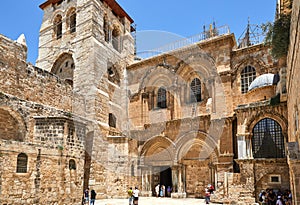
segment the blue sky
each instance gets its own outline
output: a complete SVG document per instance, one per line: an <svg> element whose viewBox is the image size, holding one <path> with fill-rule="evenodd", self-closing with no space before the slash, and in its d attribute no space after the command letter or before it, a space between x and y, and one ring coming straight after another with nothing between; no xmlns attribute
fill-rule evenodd
<svg viewBox="0 0 300 205"><path fill-rule="evenodd" d="M217 26L228 25L238 39L246 27L249 16L251 24L260 24L265 22L274 20L276 4L277 0L253 0L249 1L245 0L188 0L184 1L170 0L117 0L135 21L138 32L152 30L169 32L174 36L181 36L186 37L201 33L203 29L203 25L208 25L215 20ZM26 37L28 48L28 61L34 64L38 54L38 38L39 30L43 15L42 11L38 6L47 0L5 0L1 2L0 13L0 33L12 39L17 39L20 34L24 33Z"/></svg>

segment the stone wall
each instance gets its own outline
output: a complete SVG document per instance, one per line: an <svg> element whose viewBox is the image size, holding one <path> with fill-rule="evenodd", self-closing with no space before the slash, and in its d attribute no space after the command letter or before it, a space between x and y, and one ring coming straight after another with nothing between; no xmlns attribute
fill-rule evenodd
<svg viewBox="0 0 300 205"><path fill-rule="evenodd" d="M0 58L0 78L1 92L8 94L27 101L30 101L50 106L65 110L71 112L73 99L72 87L65 83L60 81L58 77L46 71L28 64L25 61L25 55L23 51L17 48L25 48L17 43L10 41L4 37L0 35L0 43L7 42L0 45L5 51L1 51ZM11 55L12 51L16 52L12 57ZM16 58L13 56L22 56L22 58ZM75 100L80 102L80 96Z"/></svg>
<svg viewBox="0 0 300 205"><path fill-rule="evenodd" d="M83 186L82 182L83 176L85 141L85 127L84 120L75 119L70 116L69 112L64 112L51 107L23 100L10 96L2 94L0 100L0 109L3 114L1 121L5 121L10 119L5 116L10 116L12 121L17 121L16 132L22 134L22 137L9 137L1 130L0 148L1 168L1 202L5 204L39 204L62 203L80 203ZM17 162L17 155L24 152L28 157L27 170L24 174L16 172ZM75 160L75 167L70 167L70 160ZM8 120L7 126L11 124Z"/></svg>
<svg viewBox="0 0 300 205"><path fill-rule="evenodd" d="M291 180L291 188L294 200L292 204L300 204L300 189L299 191L300 183L300 172L299 174L300 166L300 156L299 152L300 144L299 113L300 109L299 104L300 96L299 92L300 78L300 74L298 71L300 65L299 50L299 46L300 40L299 33L300 21L299 23L300 11L300 2L294 0L293 5L291 22L290 35L290 43L288 55L287 66L287 94L288 110L289 114L288 118L289 124L288 134L289 138L288 152L289 156L289 161Z"/></svg>

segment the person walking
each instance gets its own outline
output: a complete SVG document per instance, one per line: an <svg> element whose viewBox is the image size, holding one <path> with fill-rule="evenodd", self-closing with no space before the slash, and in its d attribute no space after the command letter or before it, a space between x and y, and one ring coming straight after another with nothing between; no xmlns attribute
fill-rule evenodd
<svg viewBox="0 0 300 205"><path fill-rule="evenodd" d="M133 205L133 191L131 186L128 191L129 201L129 205Z"/></svg>
<svg viewBox="0 0 300 205"><path fill-rule="evenodd" d="M84 193L84 197L85 201L84 204L88 204L89 202L89 188L88 188L86 189L85 189Z"/></svg>
<svg viewBox="0 0 300 205"><path fill-rule="evenodd" d="M135 187L135 190L133 192L134 201L134 205L138 205L138 203L139 191L137 187Z"/></svg>
<svg viewBox="0 0 300 205"><path fill-rule="evenodd" d="M205 203L208 204L209 204L210 200L210 195L209 188L205 188Z"/></svg>
<svg viewBox="0 0 300 205"><path fill-rule="evenodd" d="M97 194L96 194L95 190L91 190L90 204L91 205L95 205L95 201L96 197Z"/></svg>

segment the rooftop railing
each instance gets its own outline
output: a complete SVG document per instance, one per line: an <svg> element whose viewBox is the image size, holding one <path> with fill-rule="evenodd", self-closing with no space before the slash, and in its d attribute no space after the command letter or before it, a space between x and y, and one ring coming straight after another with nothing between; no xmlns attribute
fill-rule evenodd
<svg viewBox="0 0 300 205"><path fill-rule="evenodd" d="M191 36L184 39L181 39L177 41L170 43L155 49L148 50L137 52L137 56L143 59L149 58L160 54L165 53L182 48L186 46L201 42L202 41L208 40L213 38L216 37L228 34L230 34L230 31L229 26L225 25L217 28L211 28L208 30L203 32L196 35Z"/></svg>

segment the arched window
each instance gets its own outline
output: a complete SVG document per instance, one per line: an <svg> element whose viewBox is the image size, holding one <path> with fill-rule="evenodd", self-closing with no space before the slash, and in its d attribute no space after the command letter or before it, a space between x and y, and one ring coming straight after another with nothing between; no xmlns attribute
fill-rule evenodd
<svg viewBox="0 0 300 205"><path fill-rule="evenodd" d="M241 75L241 91L242 93L246 93L248 92L248 88L253 80L256 78L256 72L254 67L250 66L247 66L242 70Z"/></svg>
<svg viewBox="0 0 300 205"><path fill-rule="evenodd" d="M61 15L57 15L55 18L54 23L54 30L56 37L56 39L60 39L62 36L62 17Z"/></svg>
<svg viewBox="0 0 300 205"><path fill-rule="evenodd" d="M200 102L201 100L201 82L198 78L194 78L196 79L193 79L190 85L191 92L190 93L190 102Z"/></svg>
<svg viewBox="0 0 300 205"><path fill-rule="evenodd" d="M114 28L114 30L112 32L112 44L115 50L119 51L120 53L121 49L121 39L120 30L118 28Z"/></svg>
<svg viewBox="0 0 300 205"><path fill-rule="evenodd" d="M76 170L76 163L74 159L70 159L69 162L69 169L72 170Z"/></svg>
<svg viewBox="0 0 300 205"><path fill-rule="evenodd" d="M76 32L76 10L74 9L72 9L68 16L68 21L69 25L70 33L72 33Z"/></svg>
<svg viewBox="0 0 300 205"><path fill-rule="evenodd" d="M256 158L284 158L285 156L284 142L284 138L282 134L282 130L280 125L275 121L274 120L269 118L265 118L257 123L253 129L252 145L253 157Z"/></svg>
<svg viewBox="0 0 300 205"><path fill-rule="evenodd" d="M109 27L107 18L106 15L103 19L103 26L104 38L106 42L109 42Z"/></svg>
<svg viewBox="0 0 300 205"><path fill-rule="evenodd" d="M19 173L27 173L27 168L28 158L26 154L24 153L20 153L17 158L17 167L16 172Z"/></svg>
<svg viewBox="0 0 300 205"><path fill-rule="evenodd" d="M68 53L63 53L65 54L60 55L56 61L55 62L51 70L51 73L53 73L59 77L59 78L67 83L72 86L73 86L73 79L74 75L75 65L72 55Z"/></svg>
<svg viewBox="0 0 300 205"><path fill-rule="evenodd" d="M158 89L157 98L157 107L160 108L167 108L167 93L165 88L162 87Z"/></svg>

